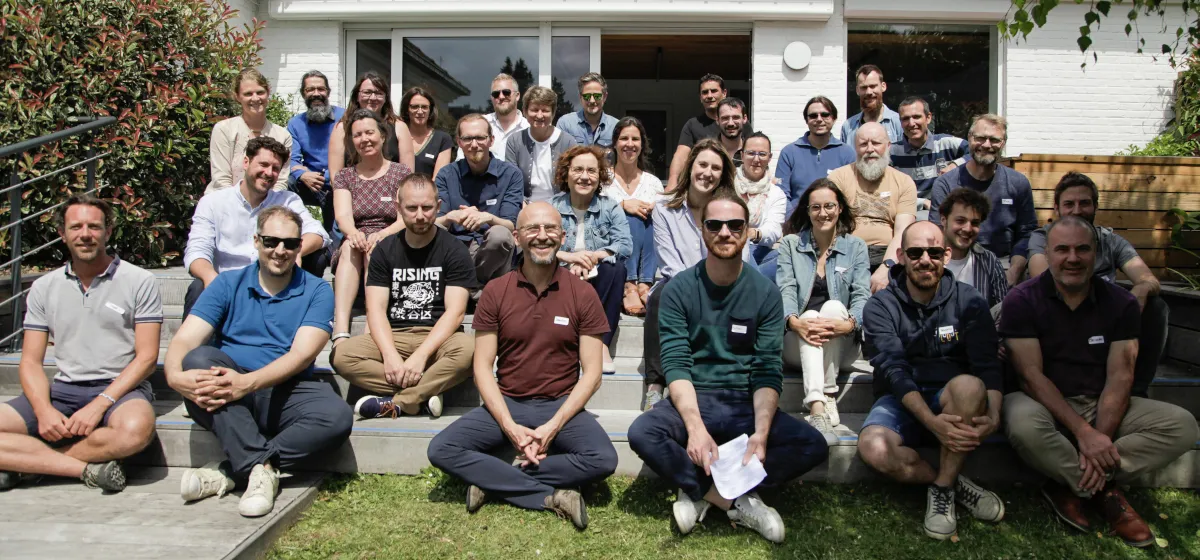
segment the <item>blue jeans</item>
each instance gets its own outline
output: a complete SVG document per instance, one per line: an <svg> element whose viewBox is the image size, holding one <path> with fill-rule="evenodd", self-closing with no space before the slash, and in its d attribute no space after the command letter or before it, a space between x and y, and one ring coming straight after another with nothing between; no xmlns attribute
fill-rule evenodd
<svg viewBox="0 0 1200 560"><path fill-rule="evenodd" d="M890 393L879 398L873 405L864 423L863 428L876 425L887 428L901 436L903 445L909 447L937 442L936 436L931 432L913 416L898 398ZM944 388L933 391L922 391L921 393L933 414L938 416L942 411L941 398Z"/></svg>
<svg viewBox="0 0 1200 560"><path fill-rule="evenodd" d="M772 247L756 245L751 250L752 259L757 263L759 272L768 278L772 283L776 283L776 275L778 268L778 251Z"/></svg>
<svg viewBox="0 0 1200 560"><path fill-rule="evenodd" d="M633 243L632 253L626 261L626 281L653 284L658 263L654 242L652 222L649 218L643 219L637 216L627 214L627 219Z"/></svg>
<svg viewBox="0 0 1200 560"><path fill-rule="evenodd" d="M672 485L678 487L693 500L701 500L712 484L712 479L691 461L686 450L688 435L682 418L670 400L664 399L636 419L628 430L629 445L648 467ZM759 486L763 488L778 487L810 470L827 459L828 448L823 435L809 424L777 410L769 428L765 465L767 477ZM718 446L743 434L751 435L755 432L754 411L751 394L744 390L697 390L697 404L705 427Z"/></svg>

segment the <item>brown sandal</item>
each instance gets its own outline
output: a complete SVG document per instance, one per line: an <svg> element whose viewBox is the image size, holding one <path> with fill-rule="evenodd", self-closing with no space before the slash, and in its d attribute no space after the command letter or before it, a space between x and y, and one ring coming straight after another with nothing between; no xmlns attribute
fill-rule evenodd
<svg viewBox="0 0 1200 560"><path fill-rule="evenodd" d="M636 316L641 316L646 312L636 284L632 282L625 282L623 305L624 311L627 315Z"/></svg>

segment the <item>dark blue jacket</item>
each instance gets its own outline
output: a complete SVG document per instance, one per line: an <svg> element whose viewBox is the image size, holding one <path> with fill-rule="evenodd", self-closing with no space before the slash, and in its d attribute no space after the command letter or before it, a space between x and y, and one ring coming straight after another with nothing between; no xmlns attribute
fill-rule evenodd
<svg viewBox="0 0 1200 560"><path fill-rule="evenodd" d="M887 287L873 295L864 308L864 328L867 339L878 352L870 361L874 369L874 387L876 396L890 393L900 398L912 391L936 391L957 375L968 373L981 378L988 390L1002 391L1002 373L997 355L998 337L987 303L974 287L954 280L949 272L944 271L935 296L927 306L912 300L906 288L907 278L902 266L897 265L890 270L891 281Z"/></svg>

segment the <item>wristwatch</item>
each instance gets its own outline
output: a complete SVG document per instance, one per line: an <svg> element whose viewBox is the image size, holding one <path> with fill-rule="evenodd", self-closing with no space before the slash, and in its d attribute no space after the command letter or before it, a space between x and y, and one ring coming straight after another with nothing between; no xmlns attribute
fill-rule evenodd
<svg viewBox="0 0 1200 560"><path fill-rule="evenodd" d="M892 259L885 259L882 264L889 269L896 265L896 262Z"/></svg>

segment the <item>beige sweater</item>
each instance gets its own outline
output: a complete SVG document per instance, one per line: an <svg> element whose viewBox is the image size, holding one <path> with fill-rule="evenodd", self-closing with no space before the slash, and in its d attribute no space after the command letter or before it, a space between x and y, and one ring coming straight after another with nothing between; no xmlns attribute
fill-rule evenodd
<svg viewBox="0 0 1200 560"><path fill-rule="evenodd" d="M237 184L245 174L244 161L246 146L254 136L240 115L222 121L216 124L213 129L210 142L210 166L211 180L206 189L205 194ZM261 133L282 142L290 153L292 146L292 137L286 129L267 121ZM290 162L290 158L284 162L273 190L287 190Z"/></svg>

